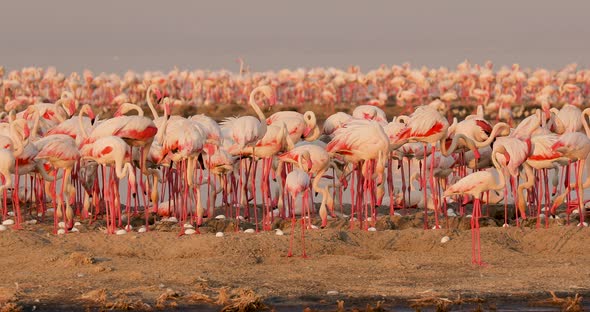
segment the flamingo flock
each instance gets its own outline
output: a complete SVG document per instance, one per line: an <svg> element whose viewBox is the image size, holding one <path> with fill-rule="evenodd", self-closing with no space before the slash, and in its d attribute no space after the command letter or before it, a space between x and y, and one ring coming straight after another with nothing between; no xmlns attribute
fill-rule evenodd
<svg viewBox="0 0 590 312"><path fill-rule="evenodd" d="M131 219L144 218L143 232L153 229L153 218L176 218L180 234L217 216L253 223L257 231L271 231L277 219L292 220L290 256L298 217L303 243L306 230L328 227L330 219L345 218L352 229L371 230L384 215L406 214L416 208L423 210L423 229L441 229L450 216L470 217L472 232L472 263L482 265L479 226L483 204L504 204L504 226L519 225L525 219L536 218L536 227L546 226L564 202L568 223L573 212L578 215L575 225L586 226L584 192L590 185L587 162L590 151L589 109L582 109L590 88L590 72L570 65L560 71L522 69L517 65L494 72L492 64L472 65L466 61L452 71L445 69L412 69L409 65L386 67L364 74L354 66L345 71L323 69L253 73L241 69L239 75L226 72L197 72L146 73L142 77L130 71L123 77L85 72L82 80L75 72L67 78L53 69L27 68L1 75L0 95L5 111L0 124L0 165L3 221L14 218L14 228L19 230L27 214L42 221L53 210L54 233L72 231L76 220L104 221L107 233L132 231ZM174 106L218 105L222 103L247 104L256 116L227 117L219 122L203 114L184 116L172 114ZM354 105L351 114L333 111L321 125L314 111L281 110L267 117L264 112L269 106L319 104L332 109L337 102ZM389 118L382 108L394 101L406 111ZM514 216L507 208L514 202ZM100 114L113 116L101 120Z"/></svg>

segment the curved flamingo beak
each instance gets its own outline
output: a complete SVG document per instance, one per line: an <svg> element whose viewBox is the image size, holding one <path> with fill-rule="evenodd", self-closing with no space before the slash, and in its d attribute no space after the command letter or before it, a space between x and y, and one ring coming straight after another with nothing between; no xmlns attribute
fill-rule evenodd
<svg viewBox="0 0 590 312"><path fill-rule="evenodd" d="M162 94L160 90L158 89L160 88L155 88L155 92L157 97L158 102L162 97Z"/></svg>
<svg viewBox="0 0 590 312"><path fill-rule="evenodd" d="M92 110L90 108L88 111L87 109L87 114L90 119L91 119L92 123L93 123L96 118L96 116Z"/></svg>

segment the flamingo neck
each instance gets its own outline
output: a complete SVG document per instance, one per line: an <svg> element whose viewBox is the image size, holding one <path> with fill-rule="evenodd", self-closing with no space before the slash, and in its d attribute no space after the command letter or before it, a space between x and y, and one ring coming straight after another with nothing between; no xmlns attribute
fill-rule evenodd
<svg viewBox="0 0 590 312"><path fill-rule="evenodd" d="M159 116L154 106L152 99L152 95L154 87L155 86L151 85L150 86L147 91L146 96L146 100L149 108L152 114L154 119L157 119Z"/></svg>

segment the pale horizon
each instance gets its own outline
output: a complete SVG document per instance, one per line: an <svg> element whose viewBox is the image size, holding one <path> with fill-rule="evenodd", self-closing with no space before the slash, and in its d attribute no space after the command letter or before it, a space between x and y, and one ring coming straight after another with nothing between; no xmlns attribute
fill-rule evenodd
<svg viewBox="0 0 590 312"><path fill-rule="evenodd" d="M383 64L390 65L408 62L415 66L452 67L466 59L478 64L491 59L497 67L517 63L524 67L557 69L573 62L583 66L589 64L590 42L584 37L588 32L586 13L590 8L590 2L557 3L550 1L500 1L474 2L466 0L449 2L437 1L426 5L415 3L362 3L354 1L302 1L283 3L272 1L255 1L228 3L161 1L108 1L96 2L55 1L34 3L36 9L31 11L31 4L13 1L4 4L0 17L0 36L3 42L0 63L9 70L30 66L55 66L62 72L80 71L87 68L95 72L114 72L154 70L168 71L176 66L181 69L225 69L238 72L237 57L243 57L253 71L321 67L345 68L350 65L359 65L363 71L376 68Z"/></svg>

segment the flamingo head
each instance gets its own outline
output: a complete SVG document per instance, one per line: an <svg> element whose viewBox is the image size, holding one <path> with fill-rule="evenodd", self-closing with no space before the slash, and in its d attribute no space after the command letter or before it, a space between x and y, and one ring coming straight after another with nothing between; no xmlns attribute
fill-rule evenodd
<svg viewBox="0 0 590 312"><path fill-rule="evenodd" d="M276 94L274 90L274 89L269 86L261 86L259 90L260 90L268 100L269 104L271 107L275 105L277 101Z"/></svg>
<svg viewBox="0 0 590 312"><path fill-rule="evenodd" d="M165 115L167 116L168 120L169 119L171 115L171 111L170 100L167 96L163 101Z"/></svg>
<svg viewBox="0 0 590 312"><path fill-rule="evenodd" d="M70 116L74 115L78 108L78 102L73 98L69 98L67 99L68 103L67 104L68 112L67 112L69 116Z"/></svg>
<svg viewBox="0 0 590 312"><path fill-rule="evenodd" d="M30 135L30 129L27 123L24 123L23 130L24 138L28 138Z"/></svg>
<svg viewBox="0 0 590 312"><path fill-rule="evenodd" d="M163 96L159 88L157 86L156 88L155 86L154 91L157 97L158 102Z"/></svg>
<svg viewBox="0 0 590 312"><path fill-rule="evenodd" d="M85 104L82 109L83 113L84 113L90 118L93 123L96 118L96 116L89 105Z"/></svg>

